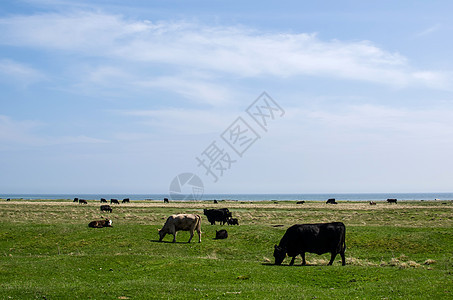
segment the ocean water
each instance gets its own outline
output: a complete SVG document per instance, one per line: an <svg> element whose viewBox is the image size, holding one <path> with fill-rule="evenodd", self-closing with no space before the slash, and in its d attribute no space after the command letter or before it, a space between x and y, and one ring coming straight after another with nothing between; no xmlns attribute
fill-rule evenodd
<svg viewBox="0 0 453 300"><path fill-rule="evenodd" d="M336 200L359 201L384 201L389 198L395 198L399 200L432 200L436 199L441 200L453 200L453 193L348 193L304 194L299 194L206 194L201 196L197 196L195 200L224 200L247 201L267 201L271 200L280 201L286 200L325 201L330 198L335 198ZM92 200L98 200L103 197L108 200L113 198L121 200L129 197L131 201L136 200L162 200L165 198L172 200L184 200L185 196L176 197L175 195L161 194L0 194L0 199L27 199L31 200L38 199L72 199L76 197L81 199ZM189 198L185 200L191 200Z"/></svg>

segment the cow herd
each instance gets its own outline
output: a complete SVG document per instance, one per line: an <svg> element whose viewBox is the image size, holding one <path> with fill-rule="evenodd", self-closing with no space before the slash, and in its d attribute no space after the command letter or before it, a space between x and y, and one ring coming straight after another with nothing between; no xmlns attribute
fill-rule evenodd
<svg viewBox="0 0 453 300"><path fill-rule="evenodd" d="M319 254L330 253L331 257L328 265L332 265L337 255L341 255L341 262L344 267L345 263L345 253L346 245L345 240L346 226L341 222L333 222L331 223L301 224L296 224L288 228L278 244L274 246L274 255L276 265L280 265L287 256L292 258L289 265L293 265L296 256L301 255L302 261L302 265L306 265L305 254L306 252ZM190 235L188 243L190 243L196 231L198 235L198 242L201 243L201 216L197 214L176 214L168 217L165 222L162 229L158 229L159 239L160 243L167 234L173 235L172 242L176 242L176 235L177 231L189 231ZM239 225L238 219L233 217L228 208L221 208L217 209L204 209L203 213L207 218L208 222L213 226L217 222L222 225ZM107 218L100 220L92 221L87 225L91 228L95 228L112 227L112 221ZM217 230L215 239L225 239L229 236L226 229ZM113 210L111 206L107 204L102 204L99 210L111 213ZM74 201L83 204L87 204L86 200L75 198ZM111 199L109 204L119 204L118 199ZM337 204L334 199L328 199L326 203L331 204ZM396 203L396 199L388 199L387 202L392 203ZM121 203L128 203L130 199L126 198ZM100 203L107 203L106 199L102 198ZM370 202L371 205L375 205L375 203Z"/></svg>

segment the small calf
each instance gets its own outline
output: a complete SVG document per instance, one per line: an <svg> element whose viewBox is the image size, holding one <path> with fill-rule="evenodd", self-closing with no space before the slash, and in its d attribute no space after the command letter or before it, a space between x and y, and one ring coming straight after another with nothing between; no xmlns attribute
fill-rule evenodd
<svg viewBox="0 0 453 300"><path fill-rule="evenodd" d="M230 218L228 219L227 220L227 224L230 225L239 225L238 220L237 218Z"/></svg>
<svg viewBox="0 0 453 300"><path fill-rule="evenodd" d="M112 222L113 221L106 218L103 220L98 220L90 222L88 225L91 228L99 228L108 227L112 227Z"/></svg>
<svg viewBox="0 0 453 300"><path fill-rule="evenodd" d="M228 234L226 230L225 229L221 229L223 230L216 231L216 238L214 239L226 239L228 236Z"/></svg>

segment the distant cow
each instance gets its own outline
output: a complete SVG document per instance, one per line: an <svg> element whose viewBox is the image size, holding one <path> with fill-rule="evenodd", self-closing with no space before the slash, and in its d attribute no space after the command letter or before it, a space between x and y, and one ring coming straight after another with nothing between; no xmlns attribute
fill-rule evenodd
<svg viewBox="0 0 453 300"><path fill-rule="evenodd" d="M101 198L100 201L100 203L107 203L107 200L105 198Z"/></svg>
<svg viewBox="0 0 453 300"><path fill-rule="evenodd" d="M346 248L345 241L345 225L341 222L334 222L332 223L304 224L297 224L289 227L278 245L274 246L275 265L280 265L288 254L292 259L289 265L293 265L296 256L300 254L303 260L302 265L306 265L305 252L315 253L319 255L330 252L331 254L331 258L328 264L331 266L337 254L341 254L342 265L345 265L345 257L344 253Z"/></svg>
<svg viewBox="0 0 453 300"><path fill-rule="evenodd" d="M164 198L164 203L169 203L169 202L168 198Z"/></svg>
<svg viewBox="0 0 453 300"><path fill-rule="evenodd" d="M239 225L238 220L237 218L230 218L227 220L227 224L230 225Z"/></svg>
<svg viewBox="0 0 453 300"><path fill-rule="evenodd" d="M211 225L214 225L216 221L220 222L223 225L228 222L226 221L232 216L228 209L227 208L223 208L221 209L204 209L203 211Z"/></svg>
<svg viewBox="0 0 453 300"><path fill-rule="evenodd" d="M80 200L78 198L74 198L73 202L78 202Z"/></svg>
<svg viewBox="0 0 453 300"><path fill-rule="evenodd" d="M376 205L376 202L372 201L370 201L369 204L372 205Z"/></svg>
<svg viewBox="0 0 453 300"><path fill-rule="evenodd" d="M223 230L216 231L216 235L215 239L226 239L228 236L228 234L226 230L225 229L221 229Z"/></svg>
<svg viewBox="0 0 453 300"><path fill-rule="evenodd" d="M110 211L108 212L112 213L112 209L110 205L101 205L100 207L100 211Z"/></svg>
<svg viewBox="0 0 453 300"><path fill-rule="evenodd" d="M387 199L387 202L390 203L395 203L396 204L397 203L397 199Z"/></svg>
<svg viewBox="0 0 453 300"><path fill-rule="evenodd" d="M124 198L122 201L122 203L130 203L130 199L128 198Z"/></svg>
<svg viewBox="0 0 453 300"><path fill-rule="evenodd" d="M119 204L119 201L116 199L110 199L110 204Z"/></svg>
<svg viewBox="0 0 453 300"><path fill-rule="evenodd" d="M337 201L336 203L335 198L330 198L332 199L328 199L326 202L326 204L337 204Z"/></svg>
<svg viewBox="0 0 453 300"><path fill-rule="evenodd" d="M112 221L106 218L103 220L93 221L88 224L89 227L94 228L112 227Z"/></svg>
<svg viewBox="0 0 453 300"><path fill-rule="evenodd" d="M163 227L159 232L159 243L164 238L166 234L173 234L173 242L177 241L176 240L176 235L177 231L190 231L190 237L188 242L189 244L194 234L194 230L196 230L199 237L199 242L201 242L201 217L196 214L179 214L177 215L172 215L168 217Z"/></svg>
<svg viewBox="0 0 453 300"><path fill-rule="evenodd" d="M303 204L306 202L302 200L303 201L297 201L296 204Z"/></svg>
<svg viewBox="0 0 453 300"><path fill-rule="evenodd" d="M83 199L79 199L79 204L87 204L87 201Z"/></svg>
<svg viewBox="0 0 453 300"><path fill-rule="evenodd" d="M213 201L214 204L218 204L218 201L216 200Z"/></svg>
<svg viewBox="0 0 453 300"><path fill-rule="evenodd" d="M8 198L7 197L6 201L10 201L12 199Z"/></svg>

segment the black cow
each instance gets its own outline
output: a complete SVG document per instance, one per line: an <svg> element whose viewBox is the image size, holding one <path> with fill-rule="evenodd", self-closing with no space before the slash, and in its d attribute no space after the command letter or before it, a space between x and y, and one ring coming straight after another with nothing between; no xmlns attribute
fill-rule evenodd
<svg viewBox="0 0 453 300"><path fill-rule="evenodd" d="M93 221L88 224L89 227L94 228L112 227L112 221L106 218L103 220Z"/></svg>
<svg viewBox="0 0 453 300"><path fill-rule="evenodd" d="M100 203L107 203L107 200L105 198L101 198L100 201Z"/></svg>
<svg viewBox="0 0 453 300"><path fill-rule="evenodd" d="M328 199L326 202L326 204L337 204L337 201L336 203L335 198L330 198L332 199Z"/></svg>
<svg viewBox="0 0 453 300"><path fill-rule="evenodd" d="M87 201L83 199L79 199L79 204L87 204Z"/></svg>
<svg viewBox="0 0 453 300"><path fill-rule="evenodd" d="M108 212L112 213L112 209L110 205L101 205L100 207L100 211L110 211Z"/></svg>
<svg viewBox="0 0 453 300"><path fill-rule="evenodd" d="M111 199L110 202L110 204L119 204L119 201L116 199Z"/></svg>
<svg viewBox="0 0 453 300"><path fill-rule="evenodd" d="M214 204L218 204L218 201L216 200L213 201Z"/></svg>
<svg viewBox="0 0 453 300"><path fill-rule="evenodd" d="M296 204L303 204L306 202L302 200L303 201L297 201Z"/></svg>
<svg viewBox="0 0 453 300"><path fill-rule="evenodd" d="M223 230L216 231L216 238L214 239L226 239L228 236L228 234L226 230L225 229L221 229Z"/></svg>
<svg viewBox="0 0 453 300"><path fill-rule="evenodd" d="M371 202L370 200L369 205L376 205L376 202L372 201Z"/></svg>
<svg viewBox="0 0 453 300"><path fill-rule="evenodd" d="M396 204L397 203L397 199L387 199L387 202L390 203L395 203Z"/></svg>
<svg viewBox="0 0 453 300"><path fill-rule="evenodd" d="M128 198L126 198L122 200L122 203L130 203L130 199Z"/></svg>
<svg viewBox="0 0 453 300"><path fill-rule="evenodd" d="M169 203L169 202L168 198L164 198L164 203Z"/></svg>
<svg viewBox="0 0 453 300"><path fill-rule="evenodd" d="M227 220L227 224L230 225L239 225L238 220L237 218L231 218L231 217Z"/></svg>
<svg viewBox="0 0 453 300"><path fill-rule="evenodd" d="M345 241L345 225L341 222L335 222L331 223L305 224L297 224L289 227L278 245L274 246L275 265L280 265L288 254L292 259L289 265L293 265L296 256L300 254L303 260L302 265L306 265L305 252L315 253L319 255L330 252L331 254L331 258L328 264L331 266L337 254L341 254L342 264L344 267L345 263L345 255L344 253L346 248Z"/></svg>
<svg viewBox="0 0 453 300"><path fill-rule="evenodd" d="M73 202L78 202L80 200L78 198L74 198Z"/></svg>
<svg viewBox="0 0 453 300"><path fill-rule="evenodd" d="M204 209L203 211L211 225L214 225L216 221L221 222L223 226L224 225L232 215L231 214L227 208L224 208L220 209Z"/></svg>
<svg viewBox="0 0 453 300"><path fill-rule="evenodd" d="M6 201L10 201L12 199L8 198L7 197Z"/></svg>

